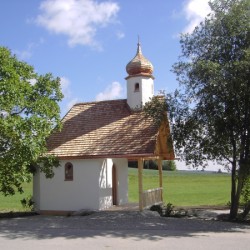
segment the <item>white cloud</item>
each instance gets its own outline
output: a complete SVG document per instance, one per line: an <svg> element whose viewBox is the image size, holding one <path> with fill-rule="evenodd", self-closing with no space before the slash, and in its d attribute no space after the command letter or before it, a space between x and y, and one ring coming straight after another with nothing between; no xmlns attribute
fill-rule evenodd
<svg viewBox="0 0 250 250"><path fill-rule="evenodd" d="M184 12L186 19L188 22L188 23L183 32L186 33L191 33L198 24L203 21L207 14L209 14L210 10L210 8L208 4L209 0L189 0L185 2L184 7Z"/></svg>
<svg viewBox="0 0 250 250"><path fill-rule="evenodd" d="M120 83L118 82L113 82L112 84L107 86L107 87L103 92L99 93L96 97L96 101L109 100L121 98L123 93L123 89Z"/></svg>
<svg viewBox="0 0 250 250"><path fill-rule="evenodd" d="M72 97L72 93L70 87L71 83L69 79L68 78L63 76L64 77L60 77L60 81L62 92L64 95L64 99L62 103L61 104L63 108L63 113L65 113L76 103L80 101L80 99L76 97Z"/></svg>
<svg viewBox="0 0 250 250"><path fill-rule="evenodd" d="M17 56L20 60L26 60L31 58L32 56L32 52L28 49L26 50L19 51L21 50L16 50L14 51Z"/></svg>
<svg viewBox="0 0 250 250"><path fill-rule="evenodd" d="M44 43L44 39L42 38L40 38L38 42L32 42L28 44L26 49L24 50L15 50L14 52L20 60L26 60L31 58L33 54L34 50L42 44Z"/></svg>
<svg viewBox="0 0 250 250"><path fill-rule="evenodd" d="M117 38L120 39L124 38L125 36L125 34L123 32L119 31L116 33Z"/></svg>
<svg viewBox="0 0 250 250"><path fill-rule="evenodd" d="M78 98L74 98L72 99L67 103L66 107L67 111L71 108L72 108L72 106L80 101Z"/></svg>
<svg viewBox="0 0 250 250"><path fill-rule="evenodd" d="M111 23L115 21L116 16L119 10L119 6L116 2L106 1L98 3L97 1L91 0L46 0L41 3L40 8L42 12L36 19L36 23L44 27L48 30L57 34L65 34L68 38L68 43L70 46L81 45L87 45L96 48L100 48L101 46L95 39L96 32L99 28L104 27Z"/></svg>
<svg viewBox="0 0 250 250"><path fill-rule="evenodd" d="M69 79L65 77L61 77L60 79L60 83L62 91L63 95L64 93L64 98L68 99L69 98L71 97L70 82L70 80Z"/></svg>

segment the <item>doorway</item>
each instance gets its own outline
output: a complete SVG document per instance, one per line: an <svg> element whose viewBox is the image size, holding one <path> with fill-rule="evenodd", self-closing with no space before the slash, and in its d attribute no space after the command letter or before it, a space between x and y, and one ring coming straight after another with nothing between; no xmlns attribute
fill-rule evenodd
<svg viewBox="0 0 250 250"><path fill-rule="evenodd" d="M113 205L118 205L117 198L117 172L116 167L117 166L113 165L112 170L112 193Z"/></svg>

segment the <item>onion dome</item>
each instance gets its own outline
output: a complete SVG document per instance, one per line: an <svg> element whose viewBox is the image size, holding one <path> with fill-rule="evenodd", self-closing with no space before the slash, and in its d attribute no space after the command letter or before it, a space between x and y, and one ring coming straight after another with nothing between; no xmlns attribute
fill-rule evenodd
<svg viewBox="0 0 250 250"><path fill-rule="evenodd" d="M145 75L153 77L152 76L153 70L153 66L151 62L146 58L143 55L141 50L141 46L139 42L138 41L137 48L137 52L134 58L127 64L126 69L127 72L129 76L140 75Z"/></svg>

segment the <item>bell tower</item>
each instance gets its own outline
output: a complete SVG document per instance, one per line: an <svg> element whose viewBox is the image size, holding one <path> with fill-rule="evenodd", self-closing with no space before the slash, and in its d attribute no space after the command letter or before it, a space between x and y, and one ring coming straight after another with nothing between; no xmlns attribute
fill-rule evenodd
<svg viewBox="0 0 250 250"><path fill-rule="evenodd" d="M131 109L141 109L141 107L153 97L154 93L154 76L152 75L153 71L153 66L150 61L143 56L141 48L140 42L138 42L137 47L137 52L134 58L127 64L126 69L128 75L125 79L127 80L127 102Z"/></svg>

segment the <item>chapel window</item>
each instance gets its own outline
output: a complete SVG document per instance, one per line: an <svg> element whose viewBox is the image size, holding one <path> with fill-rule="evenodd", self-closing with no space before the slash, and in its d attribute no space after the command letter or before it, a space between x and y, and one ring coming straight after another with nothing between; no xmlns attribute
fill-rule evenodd
<svg viewBox="0 0 250 250"><path fill-rule="evenodd" d="M73 181L73 164L69 162L68 161L65 165L65 181Z"/></svg>
<svg viewBox="0 0 250 250"><path fill-rule="evenodd" d="M140 88L139 90L139 83L135 83L134 93L135 92L139 92Z"/></svg>

